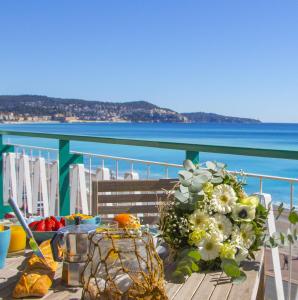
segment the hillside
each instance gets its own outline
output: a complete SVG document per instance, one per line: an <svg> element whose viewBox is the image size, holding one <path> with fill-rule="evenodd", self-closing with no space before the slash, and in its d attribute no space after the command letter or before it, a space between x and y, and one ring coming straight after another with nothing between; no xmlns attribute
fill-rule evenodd
<svg viewBox="0 0 298 300"><path fill-rule="evenodd" d="M35 117L35 119L39 119L43 117L48 120L66 120L101 121L112 121L149 122L184 122L188 120L180 114L169 109L159 107L148 102L142 101L118 103L110 102L90 101L78 99L67 99L30 95L21 95L19 96L0 96L0 112L3 115L11 113L25 120L31 120L30 118Z"/></svg>
<svg viewBox="0 0 298 300"><path fill-rule="evenodd" d="M213 113L195 112L191 113L182 113L182 115L186 117L189 121L189 122L196 123L247 123L245 124L254 123L261 123L261 121L256 119L226 116Z"/></svg>
<svg viewBox="0 0 298 300"><path fill-rule="evenodd" d="M59 121L66 122L83 121L130 122L182 122L205 123L211 122L216 123L256 123L261 121L251 119L234 117L230 117L209 113L185 113L181 114L170 109L166 108L162 108L146 101L124 102L112 102L90 101L79 99L67 99L33 95L20 95L16 96L8 95L2 95L0 98L0 122L47 121Z"/></svg>

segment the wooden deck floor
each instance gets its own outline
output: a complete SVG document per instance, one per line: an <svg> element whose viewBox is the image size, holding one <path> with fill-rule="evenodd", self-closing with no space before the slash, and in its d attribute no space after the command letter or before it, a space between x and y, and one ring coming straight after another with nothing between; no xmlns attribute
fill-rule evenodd
<svg viewBox="0 0 298 300"><path fill-rule="evenodd" d="M263 299L263 262L264 252L261 251L257 254L255 262L244 262L244 269L247 275L247 280L240 285L233 285L227 277L222 272L202 273L196 273L189 277L184 284L176 284L169 282L165 285L169 299L178 300L229 300L238 300ZM26 262L26 258L31 254L27 252L24 256L8 258L4 269L0 270L0 299L13 299L11 296L13 289L20 275L20 272L24 269ZM61 281L61 264L55 276L53 285L48 294L41 299L56 299L63 300L70 299L81 299L81 288L72 288L64 286ZM25 298L28 299L37 299L35 298Z"/></svg>

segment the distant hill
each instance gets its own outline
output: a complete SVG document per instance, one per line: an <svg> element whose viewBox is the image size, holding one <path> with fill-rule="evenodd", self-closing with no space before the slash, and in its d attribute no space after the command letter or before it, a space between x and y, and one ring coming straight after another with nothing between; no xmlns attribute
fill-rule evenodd
<svg viewBox="0 0 298 300"><path fill-rule="evenodd" d="M66 99L35 95L20 95L16 96L10 95L2 95L0 98L0 121L5 122L36 121L60 121L64 122L85 121L128 122L184 122L205 123L209 122L224 123L256 123L261 121L250 119L224 116L208 113L179 113L167 108L162 108L146 101L123 102L113 102L91 101L79 99Z"/></svg>
<svg viewBox="0 0 298 300"><path fill-rule="evenodd" d="M186 117L189 121L189 122L196 123L261 123L261 121L256 119L226 116L213 113L195 112L191 113L182 113L182 115Z"/></svg>
<svg viewBox="0 0 298 300"><path fill-rule="evenodd" d="M7 96L0 96L0 113L4 114L11 113L25 120L31 120L32 116L35 120L39 120L43 117L49 120L64 120L101 121L108 121L151 122L186 122L187 120L184 116L172 110L166 108L162 108L145 101L141 101L117 103L113 102L90 101L78 99L67 99L33 95Z"/></svg>

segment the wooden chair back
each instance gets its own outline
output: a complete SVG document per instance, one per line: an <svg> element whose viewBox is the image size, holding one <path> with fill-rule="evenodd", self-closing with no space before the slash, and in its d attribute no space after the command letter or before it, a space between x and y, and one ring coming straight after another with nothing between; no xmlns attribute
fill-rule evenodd
<svg viewBox="0 0 298 300"><path fill-rule="evenodd" d="M104 217L111 218L115 215L121 213L128 213L136 215L140 218L142 224L153 224L157 222L159 213L158 206L158 201L164 201L167 196L167 192L173 188L177 181L177 179L161 179L157 180L117 180L97 181L93 181L92 186L92 215L100 215Z"/></svg>

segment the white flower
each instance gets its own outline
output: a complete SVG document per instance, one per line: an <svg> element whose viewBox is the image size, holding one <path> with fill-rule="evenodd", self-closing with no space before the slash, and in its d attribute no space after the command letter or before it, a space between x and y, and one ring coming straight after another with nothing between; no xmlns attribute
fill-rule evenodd
<svg viewBox="0 0 298 300"><path fill-rule="evenodd" d="M232 224L230 220L224 215L220 214L215 214L213 217L215 221L215 223L218 229L222 234L223 238L223 240L225 240L231 235L232 231Z"/></svg>
<svg viewBox="0 0 298 300"><path fill-rule="evenodd" d="M239 264L247 258L248 254L248 250L243 247L238 246L236 249L237 249L237 251L235 257L235 261Z"/></svg>
<svg viewBox="0 0 298 300"><path fill-rule="evenodd" d="M256 237L255 238L255 234L254 229L252 224L248 223L242 223L240 227L240 236L243 244L245 248L249 249L254 242Z"/></svg>
<svg viewBox="0 0 298 300"><path fill-rule="evenodd" d="M232 212L232 218L236 221L252 221L255 217L255 212L256 210L254 206L239 204L241 203L237 203Z"/></svg>
<svg viewBox="0 0 298 300"><path fill-rule="evenodd" d="M208 236L204 238L203 238L201 242L199 244L198 249L201 256L201 259L207 261L212 260L218 257L221 246L221 244L218 240L213 238L209 236Z"/></svg>
<svg viewBox="0 0 298 300"><path fill-rule="evenodd" d="M232 242L236 244L238 246L237 247L249 249L254 242L255 240L255 233L253 229L253 225L249 223L243 223L240 225L240 229L237 225L234 225L232 233Z"/></svg>
<svg viewBox="0 0 298 300"><path fill-rule="evenodd" d="M189 222L191 225L191 227L195 229L199 228L203 229L207 227L208 226L210 222L210 218L209 215L202 211L198 209L194 211L194 213L189 216Z"/></svg>
<svg viewBox="0 0 298 300"><path fill-rule="evenodd" d="M214 188L211 201L214 207L214 211L224 214L231 212L236 203L237 199L236 193L232 187L226 184L220 184Z"/></svg>

